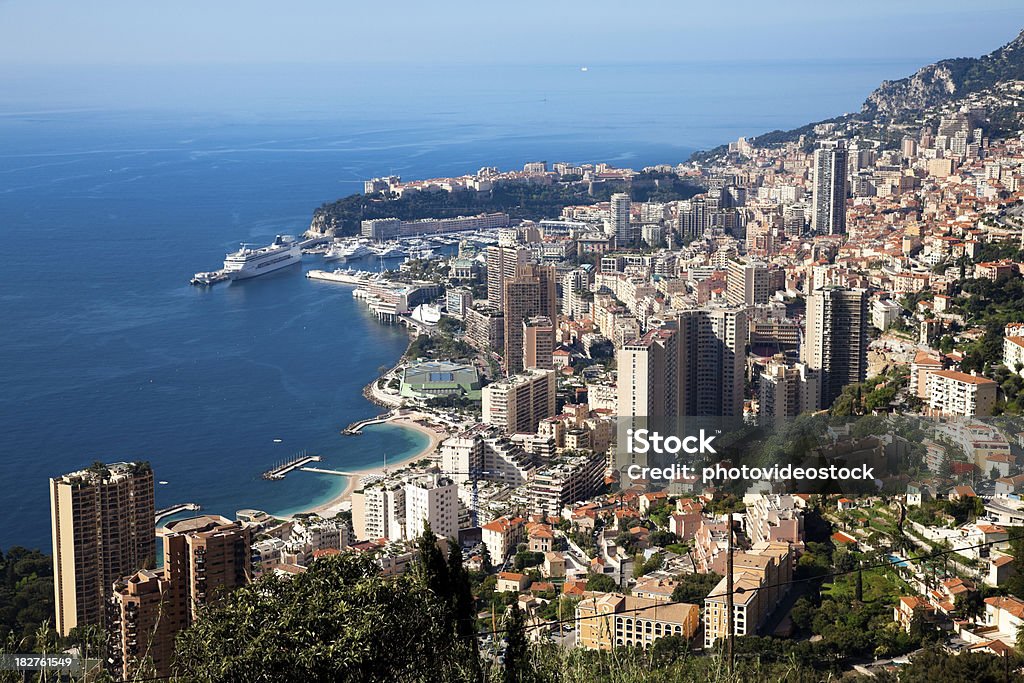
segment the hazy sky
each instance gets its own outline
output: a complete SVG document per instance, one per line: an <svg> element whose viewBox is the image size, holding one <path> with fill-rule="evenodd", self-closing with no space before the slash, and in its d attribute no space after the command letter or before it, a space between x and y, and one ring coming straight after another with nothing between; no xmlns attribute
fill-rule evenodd
<svg viewBox="0 0 1024 683"><path fill-rule="evenodd" d="M799 58L842 59L866 56L879 59L907 59L981 55L1012 38L1024 27L1024 4L1019 0L733 0L727 3L668 0L628 3L617 0L521 0L499 3L476 0L405 1L297 0L177 0L158 2L139 0L0 0L0 68L35 65L98 64L170 64L308 62L529 63L616 63L704 59Z"/></svg>

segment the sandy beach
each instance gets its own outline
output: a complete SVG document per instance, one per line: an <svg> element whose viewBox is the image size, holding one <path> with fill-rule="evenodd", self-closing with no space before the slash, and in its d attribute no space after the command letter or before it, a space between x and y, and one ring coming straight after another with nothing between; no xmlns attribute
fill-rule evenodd
<svg viewBox="0 0 1024 683"><path fill-rule="evenodd" d="M386 423L396 425L417 431L428 437L428 444L421 450L400 460L393 461L389 460L386 468L391 472L400 469L413 462L417 461L434 453L440 443L447 435L414 421L419 417L416 413L388 419ZM336 497L324 503L301 511L294 514L314 513L327 518L334 516L350 507L350 500L352 493L358 489L362 476L349 477L345 489ZM383 465L351 470L359 475L378 474L383 474Z"/></svg>

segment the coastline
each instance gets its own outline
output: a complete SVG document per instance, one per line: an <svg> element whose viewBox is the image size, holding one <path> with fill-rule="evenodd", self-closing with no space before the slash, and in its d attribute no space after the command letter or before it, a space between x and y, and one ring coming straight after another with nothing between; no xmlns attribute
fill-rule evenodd
<svg viewBox="0 0 1024 683"><path fill-rule="evenodd" d="M363 476L374 474L383 474L384 466L380 465L350 470L359 476L348 477L345 488L338 495L323 503L296 511L286 516L291 517L302 514L317 514L326 518L331 518L350 507L350 497L358 488ZM417 414L412 414L393 417L381 424L390 424L418 432L427 437L428 442L425 447L395 462L388 462L387 467L389 471L401 469L434 453L445 436L439 432L416 421Z"/></svg>

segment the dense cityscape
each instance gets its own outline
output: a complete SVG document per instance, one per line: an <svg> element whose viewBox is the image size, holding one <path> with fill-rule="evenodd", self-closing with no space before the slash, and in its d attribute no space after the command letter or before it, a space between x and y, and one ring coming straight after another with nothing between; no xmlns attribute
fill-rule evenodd
<svg viewBox="0 0 1024 683"><path fill-rule="evenodd" d="M1024 80L1006 76L891 109L878 94L863 113L735 142L676 163L641 168L540 161L449 178L409 179L394 175L366 180L363 193L317 208L301 244L306 258L346 263L307 272L314 284L348 289L378 324L408 328L409 349L363 391L382 413L343 430L351 440L368 424L388 422L421 432L430 444L415 456L365 471L333 472L308 453L265 472L269 480L314 473L348 476L348 489L324 505L290 516L246 508L229 517L155 505L159 463L102 462L50 479L53 558L16 548L0 556L0 653L72 656L75 665L50 666L91 681L394 680L548 681L745 680L1022 680L1024 653L1024 328ZM725 422L764 436L734 444L730 455L805 444L820 458L884 464L887 473L868 493L794 487L782 481L734 482L636 476L639 459L623 445L624 426L664 418ZM197 287L218 287L224 273L198 273ZM1023 49L1019 38L1000 55Z"/></svg>

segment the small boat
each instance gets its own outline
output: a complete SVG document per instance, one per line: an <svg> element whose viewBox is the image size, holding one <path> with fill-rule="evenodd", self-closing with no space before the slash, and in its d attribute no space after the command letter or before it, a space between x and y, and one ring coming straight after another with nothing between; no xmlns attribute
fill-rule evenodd
<svg viewBox="0 0 1024 683"><path fill-rule="evenodd" d="M158 483L161 485L166 485L170 482L163 480L159 481Z"/></svg>
<svg viewBox="0 0 1024 683"><path fill-rule="evenodd" d="M207 272L200 272L196 273L189 283L194 286L210 286L218 282L228 279L227 274L222 271L211 271Z"/></svg>
<svg viewBox="0 0 1024 683"><path fill-rule="evenodd" d="M272 440L274 441L272 442L277 443L281 443L283 440L279 438L276 438Z"/></svg>

